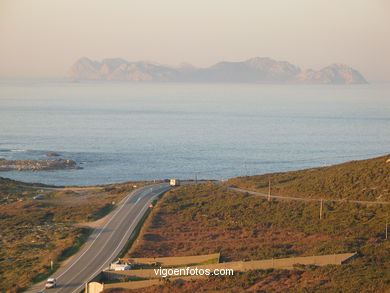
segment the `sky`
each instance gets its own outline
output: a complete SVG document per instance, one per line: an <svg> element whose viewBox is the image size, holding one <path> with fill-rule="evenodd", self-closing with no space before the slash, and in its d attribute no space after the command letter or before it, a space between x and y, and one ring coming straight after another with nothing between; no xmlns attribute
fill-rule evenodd
<svg viewBox="0 0 390 293"><path fill-rule="evenodd" d="M299 66L303 69L312 68L317 70L333 63L344 63L358 70L370 81L390 81L390 1L386 0L202 0L91 0L0 0L0 77L64 77L72 64L79 58L85 56L95 60L118 57L133 61L145 60L170 65L178 65L185 62L201 67L206 67L221 61L240 61L259 56L287 61Z"/></svg>

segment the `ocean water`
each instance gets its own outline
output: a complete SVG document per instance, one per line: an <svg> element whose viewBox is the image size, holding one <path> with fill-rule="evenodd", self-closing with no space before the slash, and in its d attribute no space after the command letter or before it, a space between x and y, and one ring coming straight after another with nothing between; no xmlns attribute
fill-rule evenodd
<svg viewBox="0 0 390 293"><path fill-rule="evenodd" d="M62 157L75 160L84 169L31 172L0 172L0 176L30 182L63 185L90 185L139 180L178 178L224 179L237 176L301 169L372 157L390 153L390 84L377 84L346 86L315 85L311 86L238 84L188 84L70 83L64 81L4 81L0 81L0 157L10 159L45 159L48 152L59 152Z"/></svg>

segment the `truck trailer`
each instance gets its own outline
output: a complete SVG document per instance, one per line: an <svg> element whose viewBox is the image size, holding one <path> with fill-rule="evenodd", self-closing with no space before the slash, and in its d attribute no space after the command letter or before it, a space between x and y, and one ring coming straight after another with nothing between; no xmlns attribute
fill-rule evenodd
<svg viewBox="0 0 390 293"><path fill-rule="evenodd" d="M179 186L180 185L180 181L177 179L170 179L170 186L174 186L173 187L175 186Z"/></svg>

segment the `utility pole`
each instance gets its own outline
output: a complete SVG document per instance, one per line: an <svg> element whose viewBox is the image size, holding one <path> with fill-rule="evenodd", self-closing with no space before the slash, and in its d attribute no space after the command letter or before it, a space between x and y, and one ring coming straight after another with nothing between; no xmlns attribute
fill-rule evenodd
<svg viewBox="0 0 390 293"><path fill-rule="evenodd" d="M320 220L322 219L323 205L323 201L321 198L320 205L320 212L319 216Z"/></svg>
<svg viewBox="0 0 390 293"><path fill-rule="evenodd" d="M271 182L269 178L269 182L268 195L268 201L271 201Z"/></svg>
<svg viewBox="0 0 390 293"><path fill-rule="evenodd" d="M197 172L195 172L195 184L197 184Z"/></svg>

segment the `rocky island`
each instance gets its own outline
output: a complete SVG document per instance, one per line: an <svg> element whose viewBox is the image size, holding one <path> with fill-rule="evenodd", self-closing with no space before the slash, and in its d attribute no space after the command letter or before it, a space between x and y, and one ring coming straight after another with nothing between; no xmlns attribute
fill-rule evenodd
<svg viewBox="0 0 390 293"><path fill-rule="evenodd" d="M68 76L70 80L75 82L84 80L107 81L152 82L207 82L240 83L281 84L363 84L368 83L362 74L348 65L336 63L323 68L319 70L308 69L304 70L297 66L285 61L279 61L264 57L257 57L238 62L232 62L224 61L206 68L199 68L188 64L184 64L176 67L164 65L152 62L148 62L140 61L132 62L119 58L104 59L100 62L84 57L78 60L70 69Z"/></svg>
<svg viewBox="0 0 390 293"><path fill-rule="evenodd" d="M47 153L46 156L51 157L56 157L60 156L60 154L52 152L51 153Z"/></svg>
<svg viewBox="0 0 390 293"><path fill-rule="evenodd" d="M72 160L66 159L44 160L7 160L0 157L0 171L10 171L14 170L21 171L45 171L49 170L72 169L82 169L81 167L77 166L76 162Z"/></svg>

